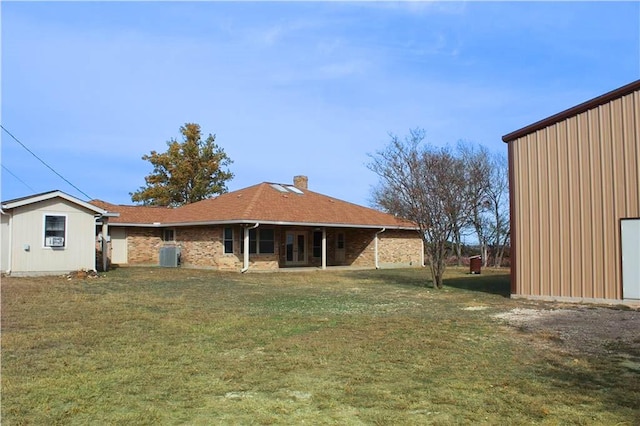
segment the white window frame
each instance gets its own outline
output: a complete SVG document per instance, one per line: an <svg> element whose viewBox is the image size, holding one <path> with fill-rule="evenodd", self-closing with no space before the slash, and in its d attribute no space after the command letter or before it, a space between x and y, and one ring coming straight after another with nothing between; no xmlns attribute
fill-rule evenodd
<svg viewBox="0 0 640 426"><path fill-rule="evenodd" d="M68 214L62 213L44 212L42 222L43 223L42 232L42 247L45 249L51 249L62 250L67 248L67 244L68 226ZM46 243L46 236L47 228L46 230L47 221L47 217L64 217L64 238L62 246L48 246Z"/></svg>

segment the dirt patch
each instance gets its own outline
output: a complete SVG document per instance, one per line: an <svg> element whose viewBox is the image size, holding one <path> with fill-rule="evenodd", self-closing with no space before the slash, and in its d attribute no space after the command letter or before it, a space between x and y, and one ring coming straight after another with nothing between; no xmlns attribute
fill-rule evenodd
<svg viewBox="0 0 640 426"><path fill-rule="evenodd" d="M510 311L494 315L494 317L501 320L523 332L533 336L536 343L549 346L553 346L570 353L583 353L599 356L617 355L634 358L640 361L640 310L634 310L603 307L579 306L575 307L561 307L550 309L517 308Z"/></svg>

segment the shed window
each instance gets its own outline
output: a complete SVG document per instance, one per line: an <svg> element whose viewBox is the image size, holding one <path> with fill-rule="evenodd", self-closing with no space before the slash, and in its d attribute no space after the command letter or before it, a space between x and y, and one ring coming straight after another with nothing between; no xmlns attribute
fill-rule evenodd
<svg viewBox="0 0 640 426"><path fill-rule="evenodd" d="M65 239L66 233L66 216L49 215L45 215L44 234L44 247L65 247L66 243Z"/></svg>

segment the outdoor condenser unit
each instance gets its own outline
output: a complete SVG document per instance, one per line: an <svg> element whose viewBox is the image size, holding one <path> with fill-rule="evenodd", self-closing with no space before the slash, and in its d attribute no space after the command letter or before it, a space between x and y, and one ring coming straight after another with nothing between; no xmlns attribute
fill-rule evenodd
<svg viewBox="0 0 640 426"><path fill-rule="evenodd" d="M179 264L180 248L176 246L169 246L160 248L160 254L159 258L161 267L177 267Z"/></svg>

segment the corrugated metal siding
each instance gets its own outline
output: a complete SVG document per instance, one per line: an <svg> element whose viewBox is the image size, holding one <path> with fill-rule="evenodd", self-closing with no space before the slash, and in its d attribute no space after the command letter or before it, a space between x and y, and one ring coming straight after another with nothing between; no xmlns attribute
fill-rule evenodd
<svg viewBox="0 0 640 426"><path fill-rule="evenodd" d="M519 138L509 144L511 160L514 238L512 242L518 261L513 272L515 294L529 296L548 296L572 298L621 299L621 279L619 222L621 218L640 217L640 91L629 94Z"/></svg>

